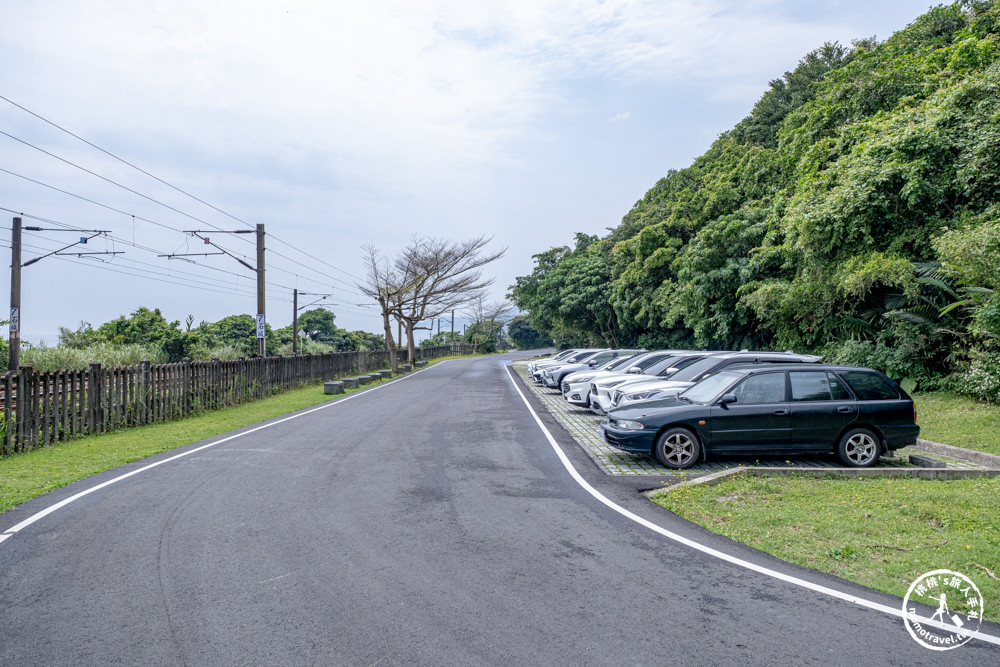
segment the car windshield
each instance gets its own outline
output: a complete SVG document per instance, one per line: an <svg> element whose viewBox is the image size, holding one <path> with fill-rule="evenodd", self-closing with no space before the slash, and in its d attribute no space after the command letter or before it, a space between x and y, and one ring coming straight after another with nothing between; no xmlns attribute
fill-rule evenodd
<svg viewBox="0 0 1000 667"><path fill-rule="evenodd" d="M704 357L698 356L688 356L686 357L676 357L672 358L671 363L663 366L655 375L661 378L678 379L674 376L681 370L698 361Z"/></svg>
<svg viewBox="0 0 1000 667"><path fill-rule="evenodd" d="M631 356L626 356L611 360L599 369L601 370L618 370L630 367Z"/></svg>
<svg viewBox="0 0 1000 667"><path fill-rule="evenodd" d="M670 379L677 381L694 381L700 379L702 375L711 371L723 360L715 357L707 357L695 362L683 369L675 373Z"/></svg>
<svg viewBox="0 0 1000 667"><path fill-rule="evenodd" d="M679 398L689 400L693 402L706 404L714 401L743 374L733 371L723 371L709 376L698 382L679 394Z"/></svg>
<svg viewBox="0 0 1000 667"><path fill-rule="evenodd" d="M629 367L638 367L644 371L661 361L669 355L662 353L651 353L640 358L632 359L633 363L629 364Z"/></svg>
<svg viewBox="0 0 1000 667"><path fill-rule="evenodd" d="M672 355L659 359L657 362L649 366L645 369L649 375L656 375L668 368L675 367L676 363L685 358L685 357L677 355Z"/></svg>

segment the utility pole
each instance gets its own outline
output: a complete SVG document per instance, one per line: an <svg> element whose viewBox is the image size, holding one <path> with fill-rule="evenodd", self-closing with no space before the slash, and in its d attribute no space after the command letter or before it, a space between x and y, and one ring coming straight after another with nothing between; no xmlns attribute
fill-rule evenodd
<svg viewBox="0 0 1000 667"><path fill-rule="evenodd" d="M211 245L222 252L216 253L177 253L166 255L158 255L167 259L220 254L225 254L256 273L257 283L257 298L256 335L258 342L258 355L262 357L266 356L265 269L264 224L258 222L256 229L257 267L255 267L221 247L211 242L210 238L202 235L215 233L228 234L242 234L255 233L251 230L237 230L233 231L217 230L212 231L196 230L186 230L185 232L203 240L205 245Z"/></svg>
<svg viewBox="0 0 1000 667"><path fill-rule="evenodd" d="M19 364L20 342L20 291L21 269L21 227L22 221L20 217L14 217L12 228L12 247L10 310L9 341L9 362L8 369L12 371L17 370Z"/></svg>
<svg viewBox="0 0 1000 667"><path fill-rule="evenodd" d="M108 255L123 254L123 251L85 252L63 252L76 245L85 244L92 239L110 232L106 230L55 229L30 226L23 228L28 231L50 231L88 233L89 236L80 237L78 241L30 260L22 264L21 259L22 248L22 221L20 217L14 217L12 227L12 253L11 276L9 360L8 371L15 371L19 368L20 345L20 323L21 269L49 256L75 255L79 257L86 255Z"/></svg>
<svg viewBox="0 0 1000 667"><path fill-rule="evenodd" d="M258 353L262 358L266 356L266 350L265 325L266 321L265 308L265 262L264 227L263 223L257 223L256 228L257 262L257 327Z"/></svg>
<svg viewBox="0 0 1000 667"><path fill-rule="evenodd" d="M297 323L298 315L298 292L297 288L293 288L293 321L292 325L293 341L293 356L297 356L298 352L298 327Z"/></svg>
<svg viewBox="0 0 1000 667"><path fill-rule="evenodd" d="M330 297L333 294L324 294L300 293L297 288L293 288L293 321L292 325L293 333L293 356L297 355L298 351L298 314L299 310L306 308ZM298 307L298 297L300 294L304 296L319 296L320 298L312 302L301 307ZM334 303L329 304L330 305L339 305Z"/></svg>

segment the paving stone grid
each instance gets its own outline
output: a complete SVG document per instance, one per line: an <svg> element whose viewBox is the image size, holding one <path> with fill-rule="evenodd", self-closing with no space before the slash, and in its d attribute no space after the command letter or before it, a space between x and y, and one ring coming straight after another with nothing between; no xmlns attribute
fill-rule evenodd
<svg viewBox="0 0 1000 667"><path fill-rule="evenodd" d="M683 471L677 471L664 467L650 457L634 455L618 450L606 444L601 437L599 427L602 418L589 410L569 403L563 398L561 393L538 384L528 374L526 360L512 363L513 368L524 381L525 385L540 399L554 417L558 419L580 445L608 475L637 475L690 477L743 467L761 467L819 469L840 469L840 464L832 457L796 457L789 459L782 457L736 458L716 459L697 464ZM905 447L892 457L883 457L876 466L885 468L916 467L906 462L909 454L917 453L926 456L926 452ZM978 467L967 462L945 457L933 457L947 463L948 467Z"/></svg>

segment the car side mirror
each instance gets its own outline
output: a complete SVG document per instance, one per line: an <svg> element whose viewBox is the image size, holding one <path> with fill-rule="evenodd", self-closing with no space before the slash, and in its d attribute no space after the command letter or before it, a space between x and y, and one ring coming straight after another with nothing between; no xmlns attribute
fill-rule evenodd
<svg viewBox="0 0 1000 667"><path fill-rule="evenodd" d="M597 361L595 360L590 360L592 361L588 362L588 366L592 368L596 366L597 365Z"/></svg>
<svg viewBox="0 0 1000 667"><path fill-rule="evenodd" d="M737 402L737 396L733 393L726 393L721 397L718 404L723 406Z"/></svg>
<svg viewBox="0 0 1000 667"><path fill-rule="evenodd" d="M643 373L641 368L637 366L632 366L634 367L629 368L627 372L627 373L632 374L639 374Z"/></svg>

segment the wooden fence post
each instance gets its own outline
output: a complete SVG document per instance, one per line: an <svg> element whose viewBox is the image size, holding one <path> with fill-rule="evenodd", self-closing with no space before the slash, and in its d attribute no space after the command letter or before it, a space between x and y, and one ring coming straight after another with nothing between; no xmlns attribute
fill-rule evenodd
<svg viewBox="0 0 1000 667"><path fill-rule="evenodd" d="M89 368L89 372L87 380L87 387L88 423L90 434L98 433L103 431L103 377L100 363L92 363Z"/></svg>
<svg viewBox="0 0 1000 667"><path fill-rule="evenodd" d="M14 394L13 390L14 384L13 377L15 373L11 371L7 371L3 377L4 406L3 417L4 421L3 448L4 455L8 456L13 453L15 440L15 425L12 421L15 414L12 409L14 401Z"/></svg>

